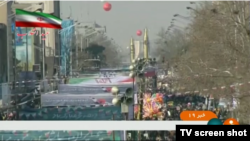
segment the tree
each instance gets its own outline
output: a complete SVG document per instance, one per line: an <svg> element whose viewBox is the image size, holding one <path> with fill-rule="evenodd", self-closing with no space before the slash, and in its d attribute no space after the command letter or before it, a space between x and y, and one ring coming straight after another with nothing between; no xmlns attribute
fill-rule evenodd
<svg viewBox="0 0 250 141"><path fill-rule="evenodd" d="M179 62L181 58L179 57L182 56L186 52L189 47L189 42L186 37L186 33L183 32L177 29L172 30L174 31L165 30L163 27L158 34L158 38L156 41L156 50L154 55L158 57L158 59L162 61L161 66L165 71L166 72L169 70L174 70L170 68L174 68L176 70Z"/></svg>
<svg viewBox="0 0 250 141"><path fill-rule="evenodd" d="M188 45L187 49L184 53L176 54L175 59L171 59L170 67L175 67L178 72L178 83L175 83L180 87L185 89L182 91L198 91L202 94L211 94L215 97L224 97L230 99L236 98L240 103L238 106L238 117L245 123L244 116L249 118L250 112L247 111L246 107L250 106L249 101L249 89L245 84L249 81L250 75L250 45L249 38L250 40L249 31L249 2L245 1L226 1L224 2L218 2L217 4L213 4L205 2L200 2L196 9L190 8L192 11L192 20L188 27L188 31L183 31L187 36L185 44ZM174 43L174 45L181 47L181 43ZM174 42L174 39L169 36L167 38ZM171 45L167 45L168 50L171 49ZM224 85L227 89L221 89ZM179 39L175 36L175 40ZM172 37L174 37L174 33Z"/></svg>
<svg viewBox="0 0 250 141"><path fill-rule="evenodd" d="M172 59L181 54L183 54L188 47L188 43L187 42L185 33L177 29L176 28L173 32L169 31L166 31L163 27L158 34L158 38L156 41L156 50L155 55L162 57L165 57L166 60ZM172 33L169 33L170 32Z"/></svg>
<svg viewBox="0 0 250 141"><path fill-rule="evenodd" d="M85 60L88 59L88 55L84 50L83 52L79 52L78 57L79 58L77 58L79 63L77 67L78 70L85 70L83 69L87 68L91 66L91 63Z"/></svg>
<svg viewBox="0 0 250 141"><path fill-rule="evenodd" d="M231 18L227 18L232 15L225 15L217 12L219 10L214 10L216 6L205 4L207 5L202 5L197 9L194 12L195 17L189 27L189 39L191 46L186 54L181 56L178 63L182 62L183 65L181 65L183 72L183 76L188 76L192 78L196 75L198 75L199 79L195 79L199 83L203 82L208 87L224 84L227 85L234 83L236 78L240 77L239 70L235 70L236 60L239 66L240 55L246 51L239 52L239 48L241 48L244 44L235 42L236 41L240 40L240 37L236 35L242 35L242 33L235 34L235 39L231 37L234 30L234 22ZM220 5L223 9L223 1ZM241 31L243 29L235 29L237 30ZM244 60L241 56L241 62ZM224 12L229 14L229 11ZM230 2L226 2L227 4ZM246 63L246 59L244 62ZM242 63L242 67L244 66ZM243 71L243 69L240 70Z"/></svg>
<svg viewBox="0 0 250 141"><path fill-rule="evenodd" d="M101 60L103 63L104 64L109 67L116 67L121 64L121 60L119 56L121 55L119 50L119 46L112 40L114 39L110 39L106 36L102 34L97 35L99 36L94 37L96 38L92 41L92 44L95 44L95 47L93 48L97 48L97 46L102 46L103 48L101 49L103 49L99 54L99 56Z"/></svg>

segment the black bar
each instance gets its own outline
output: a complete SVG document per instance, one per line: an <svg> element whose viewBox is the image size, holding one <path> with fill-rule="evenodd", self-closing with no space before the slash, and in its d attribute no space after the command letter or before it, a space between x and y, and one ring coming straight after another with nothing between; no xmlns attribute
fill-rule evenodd
<svg viewBox="0 0 250 141"><path fill-rule="evenodd" d="M250 138L250 126L248 125L176 125L176 141L190 140L194 141L211 140L223 139L240 140L249 140Z"/></svg>

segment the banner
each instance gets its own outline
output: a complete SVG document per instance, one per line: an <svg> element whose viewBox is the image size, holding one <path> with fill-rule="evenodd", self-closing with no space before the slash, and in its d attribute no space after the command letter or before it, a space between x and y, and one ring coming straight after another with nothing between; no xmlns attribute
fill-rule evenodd
<svg viewBox="0 0 250 141"><path fill-rule="evenodd" d="M69 113L71 110L74 114L78 109L79 113L84 113L84 116L79 117L76 115L69 114L67 115L59 115L58 118L54 119L55 120L59 120L60 118L64 118L69 117L67 118L68 120L75 119L82 120L86 120L90 119L91 120L97 118L95 119L101 118L100 120L105 119L105 117L99 117L101 116L96 117L96 115L86 116L88 112L87 108L88 109L90 109L89 112L92 110L96 112L94 109L98 109L98 108L104 111L108 111L111 110L117 117L121 112L121 107L119 106L115 106L113 107L112 101L114 97L112 94L95 94L73 95L69 95L47 94L41 96L41 105L45 111L44 113L48 113L48 111L54 111L46 107L53 106L58 106L57 110L62 113ZM128 117L129 119L133 119L133 104L129 106L129 110ZM30 116L35 113L30 113L24 112L23 114L25 115L30 114ZM63 108L67 106L72 106L75 108L67 108L69 109ZM37 112L34 116L38 115L42 115L44 114ZM52 118L48 118L48 120L52 120ZM119 119L120 117L115 118L115 119Z"/></svg>
<svg viewBox="0 0 250 141"><path fill-rule="evenodd" d="M63 20L61 25L62 25L63 30L62 28L60 35L61 37L61 54L60 73L63 75L67 75L70 71L70 49L72 45L72 40L74 36L75 31L74 24L75 24L73 20Z"/></svg>
<svg viewBox="0 0 250 141"><path fill-rule="evenodd" d="M97 94L93 95L88 94L80 95L66 94L62 95L56 94L47 94L41 96L41 105L42 107L55 106L90 106L107 105L112 105L113 94Z"/></svg>
<svg viewBox="0 0 250 141"><path fill-rule="evenodd" d="M115 140L120 141L122 140L122 131L114 131L116 132L108 131L37 131L31 130L33 131L0 131L0 140L3 141L46 141L44 140L50 141L48 140L55 141L68 141L72 140L79 141L99 141L103 140L106 141L113 140L113 133L115 137Z"/></svg>
<svg viewBox="0 0 250 141"><path fill-rule="evenodd" d="M117 107L113 106L111 107L107 107L89 108L76 110L64 112L51 112L51 111L46 114L47 121L48 120L112 120L114 114L114 119L117 120L122 120L123 118L122 113L121 115L120 107Z"/></svg>
<svg viewBox="0 0 250 141"><path fill-rule="evenodd" d="M123 116L121 112L121 108L117 106L107 106L105 107L87 107L89 108L83 107L70 107L50 108L42 108L42 109L35 112L28 112L20 111L19 115L19 119L22 120L114 120L122 120L123 118Z"/></svg>
<svg viewBox="0 0 250 141"><path fill-rule="evenodd" d="M69 84L76 85L99 85L97 86L102 85L111 85L128 84L132 84L133 82L133 78L131 78L128 76L122 75L118 75L111 77L105 77L101 76L98 74L88 77L80 78L71 78L69 82Z"/></svg>
<svg viewBox="0 0 250 141"><path fill-rule="evenodd" d="M68 84L60 84L58 87L58 93L61 94L96 94L105 93L109 94L111 93L111 89L113 86L114 85L109 86L105 85L93 86L79 86ZM119 88L120 92L120 93L124 94L128 88L133 88L133 84L125 84L123 85L115 85ZM135 87L134 88L135 90Z"/></svg>

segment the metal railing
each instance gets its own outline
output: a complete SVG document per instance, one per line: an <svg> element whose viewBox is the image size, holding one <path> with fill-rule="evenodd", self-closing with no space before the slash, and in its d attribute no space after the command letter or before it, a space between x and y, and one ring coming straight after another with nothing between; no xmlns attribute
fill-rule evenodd
<svg viewBox="0 0 250 141"><path fill-rule="evenodd" d="M1 83L0 86L0 107L4 108L5 107L9 107L12 100L17 98L14 97L23 97L30 94L34 93L35 90L38 90L40 94L43 94L55 91L59 90L58 89L59 84L65 84L69 83L69 79L68 78L64 78L62 79L48 79L39 81L37 80L22 81L13 83Z"/></svg>

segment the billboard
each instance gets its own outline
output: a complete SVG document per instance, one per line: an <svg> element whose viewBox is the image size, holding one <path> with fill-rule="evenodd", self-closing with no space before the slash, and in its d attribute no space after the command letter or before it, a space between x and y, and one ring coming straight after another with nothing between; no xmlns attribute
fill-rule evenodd
<svg viewBox="0 0 250 141"><path fill-rule="evenodd" d="M26 69L26 65L28 62L28 71L32 71L33 70L34 60L34 44L33 46L34 41L34 37L29 34L33 29L34 28L27 28L15 27L15 25L13 22L12 27L12 32L16 33L15 34L15 42L14 46L16 51L16 59L18 60L18 64L17 65L20 69L21 71L25 71Z"/></svg>
<svg viewBox="0 0 250 141"><path fill-rule="evenodd" d="M72 43L72 41L75 30L73 24L74 26L74 21L72 20L66 20L62 21L62 29L60 33L61 37L61 57L60 70L62 75L68 75L70 71L70 51Z"/></svg>

